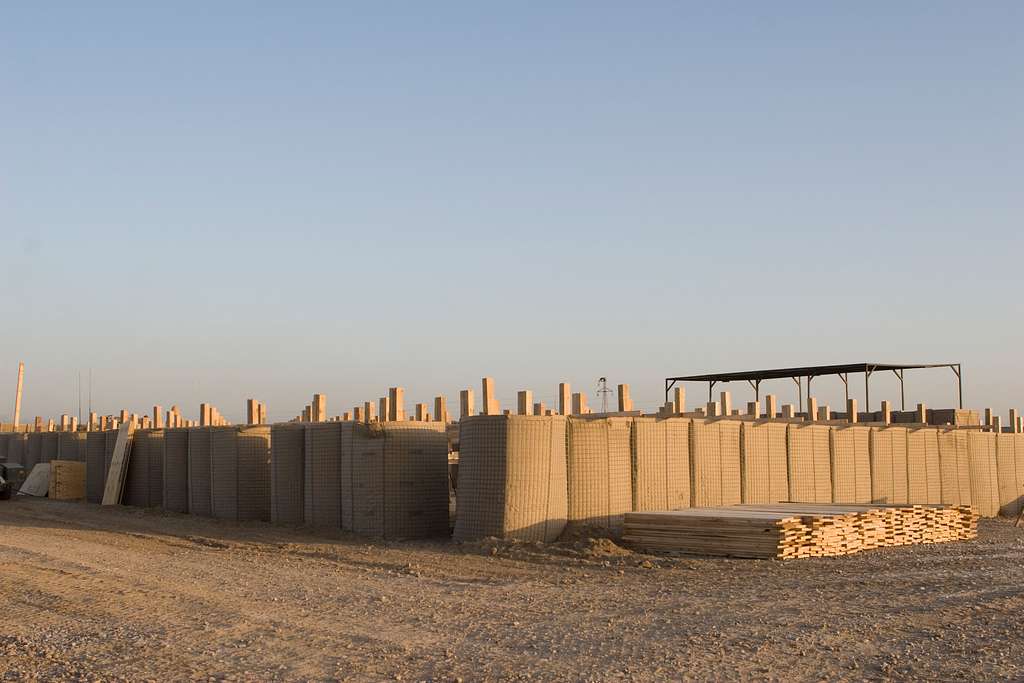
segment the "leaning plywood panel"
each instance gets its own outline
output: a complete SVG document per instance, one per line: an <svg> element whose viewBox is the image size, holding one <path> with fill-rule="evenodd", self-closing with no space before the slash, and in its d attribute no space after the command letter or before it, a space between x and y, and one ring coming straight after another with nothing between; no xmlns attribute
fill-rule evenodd
<svg viewBox="0 0 1024 683"><path fill-rule="evenodd" d="M691 429L691 498L693 506L700 507L740 504L741 500L740 465L740 420L712 420L694 419Z"/></svg>
<svg viewBox="0 0 1024 683"><path fill-rule="evenodd" d="M788 479L789 483L789 500L796 502L811 502L828 503L832 502L831 463L829 439L829 427L824 425L804 425L788 424L787 445Z"/></svg>
<svg viewBox="0 0 1024 683"><path fill-rule="evenodd" d="M631 470L631 428L632 418L622 417L591 419L569 417L567 423L568 523L621 530L625 513L631 510L632 503Z"/></svg>
<svg viewBox="0 0 1024 683"><path fill-rule="evenodd" d="M179 428L164 430L162 462L163 472L162 482L163 486L162 503L164 509L173 512L188 513L188 430Z"/></svg>
<svg viewBox="0 0 1024 683"><path fill-rule="evenodd" d="M129 422L120 426L114 438L114 444L108 470L108 475L105 482L102 505L116 505L120 504L124 489L126 475L130 457L135 426L133 422Z"/></svg>
<svg viewBox="0 0 1024 683"><path fill-rule="evenodd" d="M996 435L995 451L999 505L999 514L1005 516L1016 518L1021 513L1021 497L1024 493L1020 488L1018 483L1015 447L1017 440L1016 435L1011 433L1001 433Z"/></svg>
<svg viewBox="0 0 1024 683"><path fill-rule="evenodd" d="M566 418L562 416L528 416L481 415L463 418L460 423L460 458L455 538L462 542L491 536L549 542L558 538L566 524L567 506L566 449Z"/></svg>
<svg viewBox="0 0 1024 683"><path fill-rule="evenodd" d="M50 474L50 463L37 463L31 470L19 490L19 493L36 497L43 497L48 495Z"/></svg>
<svg viewBox="0 0 1024 683"><path fill-rule="evenodd" d="M305 432L304 467L304 517L307 524L321 527L342 528L342 484L340 480L341 444L341 436L345 423L308 423Z"/></svg>
<svg viewBox="0 0 1024 683"><path fill-rule="evenodd" d="M351 500L352 516L352 532L391 539L443 536L449 532L448 509L448 438L442 422L384 422L370 424L356 423L347 425L343 434L342 481L350 486L350 493L342 497Z"/></svg>
<svg viewBox="0 0 1024 683"><path fill-rule="evenodd" d="M749 504L782 502L789 499L789 476L787 458L787 424L773 420L759 420L751 422L744 422L741 429L741 501Z"/></svg>
<svg viewBox="0 0 1024 683"><path fill-rule="evenodd" d="M305 437L304 426L300 423L284 423L271 426L271 521L275 523L290 524L300 524L304 522L304 457Z"/></svg>
<svg viewBox="0 0 1024 683"><path fill-rule="evenodd" d="M86 445L86 498L88 502L98 503L102 501L104 482L104 461L106 437L103 431L94 431L87 434Z"/></svg>
<svg viewBox="0 0 1024 683"><path fill-rule="evenodd" d="M210 448L211 444L211 428L206 427L188 429L188 476L189 480L188 489L189 513L195 515L212 516Z"/></svg>
<svg viewBox="0 0 1024 683"><path fill-rule="evenodd" d="M982 432L972 431L968 436L968 450L970 473L971 498L972 504L981 516L993 517L999 514L999 499L995 447L995 434L990 432Z"/></svg>
<svg viewBox="0 0 1024 683"><path fill-rule="evenodd" d="M867 503L871 502L870 433L869 428L857 426L840 426L831 428L831 473L833 485L833 501L837 503Z"/></svg>
<svg viewBox="0 0 1024 683"><path fill-rule="evenodd" d="M669 510L690 507L689 456L689 419L677 417L665 418L639 417L634 419L632 435L633 485L633 509L637 511Z"/></svg>

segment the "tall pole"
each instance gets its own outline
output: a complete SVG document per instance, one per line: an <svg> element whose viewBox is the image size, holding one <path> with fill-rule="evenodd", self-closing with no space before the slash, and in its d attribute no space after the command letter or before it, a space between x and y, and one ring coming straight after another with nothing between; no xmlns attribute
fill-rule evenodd
<svg viewBox="0 0 1024 683"><path fill-rule="evenodd" d="M20 423L20 416L23 385L24 373L24 363L19 361L19 366L18 375L16 395L13 422L16 429Z"/></svg>

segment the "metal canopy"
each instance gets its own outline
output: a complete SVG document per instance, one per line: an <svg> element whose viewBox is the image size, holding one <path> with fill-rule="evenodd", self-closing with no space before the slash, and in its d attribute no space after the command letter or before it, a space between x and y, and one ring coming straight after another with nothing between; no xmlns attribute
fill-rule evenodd
<svg viewBox="0 0 1024 683"><path fill-rule="evenodd" d="M772 379L791 379L798 384L800 411L803 412L803 378L807 380L808 397L810 394L810 384L815 377L831 375L839 376L846 388L846 398L849 399L848 375L861 373L865 374L865 411L869 411L869 378L876 371L892 371L900 381L901 389L901 409L905 411L904 371L911 369L951 368L957 378L959 408L963 407L961 367L960 363L904 364L894 364L865 362L851 364L823 365L737 372L706 374L665 378L665 395L667 403L671 388L678 382L696 381L709 383L709 402L715 384L739 381L747 381L755 391L755 398L759 400L760 381Z"/></svg>

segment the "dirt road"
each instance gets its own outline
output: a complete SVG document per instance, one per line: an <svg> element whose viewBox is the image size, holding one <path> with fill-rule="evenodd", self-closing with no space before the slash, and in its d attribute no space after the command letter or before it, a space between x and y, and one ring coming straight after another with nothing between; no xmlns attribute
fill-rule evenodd
<svg viewBox="0 0 1024 683"><path fill-rule="evenodd" d="M22 498L0 504L1 680L98 680L141 679L324 680L703 680L1024 679L1024 532L1003 521L983 521L981 538L971 542L876 551L845 558L786 562L660 558L629 552L603 540L543 546L498 543L467 546L446 542L383 544L338 533L320 534L259 524L243 526L181 515Z"/></svg>

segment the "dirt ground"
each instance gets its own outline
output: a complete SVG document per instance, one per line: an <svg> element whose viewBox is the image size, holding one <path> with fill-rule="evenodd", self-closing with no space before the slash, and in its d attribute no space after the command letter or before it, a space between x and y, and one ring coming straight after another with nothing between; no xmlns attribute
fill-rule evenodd
<svg viewBox="0 0 1024 683"><path fill-rule="evenodd" d="M0 680L297 680L747 680L1024 680L1024 533L1005 521L984 520L977 541L875 551L849 557L788 562L658 557L631 552L608 541L587 539L549 546L493 542L463 546L450 542L380 543L345 535L257 524L243 525L159 512L23 498L0 502L0 595L4 601L0 641Z"/></svg>

